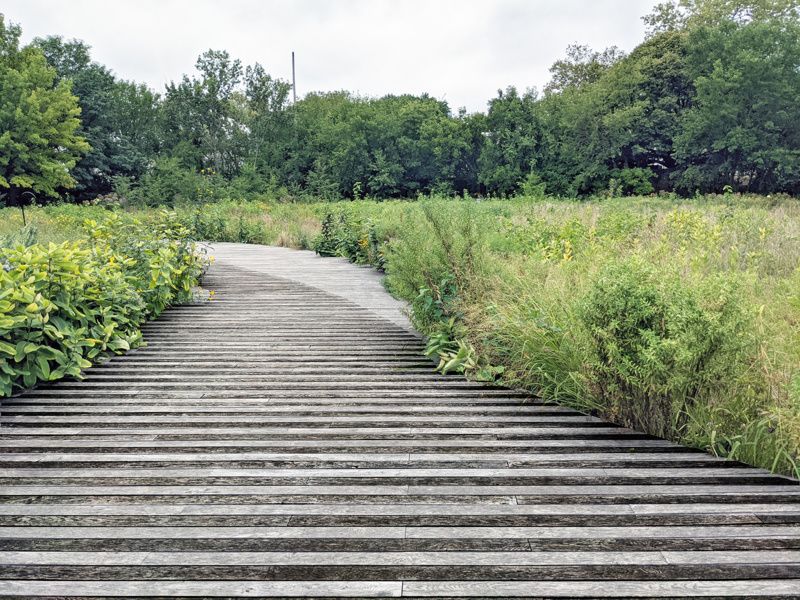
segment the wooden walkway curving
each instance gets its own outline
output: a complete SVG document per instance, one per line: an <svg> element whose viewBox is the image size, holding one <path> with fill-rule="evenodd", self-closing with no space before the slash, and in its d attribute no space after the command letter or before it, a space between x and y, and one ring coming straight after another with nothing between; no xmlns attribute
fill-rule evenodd
<svg viewBox="0 0 800 600"><path fill-rule="evenodd" d="M307 253L253 246L223 245L204 285L217 293L214 302L173 308L145 328L149 346L92 369L84 382L61 382L2 402L0 494L0 595L24 598L133 596L212 597L302 596L579 597L800 596L800 488L797 483L635 433L523 395L434 374L420 354L421 343L371 271Z"/></svg>

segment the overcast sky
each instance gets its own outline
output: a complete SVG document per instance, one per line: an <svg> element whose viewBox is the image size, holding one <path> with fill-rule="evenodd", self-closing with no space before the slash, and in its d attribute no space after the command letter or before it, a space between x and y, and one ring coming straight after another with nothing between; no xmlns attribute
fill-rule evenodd
<svg viewBox="0 0 800 600"><path fill-rule="evenodd" d="M111 68L119 77L145 82L160 92L166 83L192 71L197 55L208 48L225 49L244 63L261 62L273 76L291 79L290 51L296 51L298 94L345 89L372 96L394 93L424 93L446 100L454 110L464 105L469 111L484 110L488 99L507 86L542 88L549 78L548 67L563 54L567 45L578 41L599 49L615 44L627 52L643 39L644 26L639 18L650 11L655 0L226 0L3 0L0 9L8 20L22 25L24 41L51 34L83 40L93 47L93 58Z"/></svg>

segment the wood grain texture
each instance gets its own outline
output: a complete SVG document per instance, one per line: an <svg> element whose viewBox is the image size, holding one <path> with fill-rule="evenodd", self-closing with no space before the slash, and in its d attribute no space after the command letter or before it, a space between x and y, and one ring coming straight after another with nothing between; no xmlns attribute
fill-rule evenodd
<svg viewBox="0 0 800 600"><path fill-rule="evenodd" d="M800 487L797 482L630 431L525 394L435 374L400 304L384 291L378 273L345 262L281 248L220 244L204 285L217 293L213 302L174 307L143 328L149 345L91 369L84 380L51 384L3 401L0 419L0 597L54 597L800 597Z"/></svg>

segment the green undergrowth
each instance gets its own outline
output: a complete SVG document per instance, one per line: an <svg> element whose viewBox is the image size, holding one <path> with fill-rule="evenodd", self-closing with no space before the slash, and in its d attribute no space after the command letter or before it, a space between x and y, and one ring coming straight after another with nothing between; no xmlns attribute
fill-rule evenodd
<svg viewBox="0 0 800 600"><path fill-rule="evenodd" d="M97 216L99 220L88 219L78 226L77 210L73 208L66 215L55 212L51 219L34 220L32 225L7 234L0 242L0 395L6 396L39 383L80 376L82 370L111 353L120 353L142 344L141 323L160 314L169 305L188 301L205 265L205 259L195 247L190 231L167 212L158 212L157 224L146 225L135 219L106 211L85 211L82 217ZM46 241L38 241L37 221L42 223ZM3 215L12 217L11 210Z"/></svg>

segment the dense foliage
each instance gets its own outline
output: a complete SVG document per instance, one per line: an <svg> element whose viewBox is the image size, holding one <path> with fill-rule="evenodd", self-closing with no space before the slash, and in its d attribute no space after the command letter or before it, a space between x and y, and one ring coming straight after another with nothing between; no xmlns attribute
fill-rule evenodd
<svg viewBox="0 0 800 600"><path fill-rule="evenodd" d="M77 99L70 91L69 81L56 82L56 73L39 51L31 47L20 48L19 41L21 33L18 27L6 24L0 13L0 193L11 206L23 200L24 193L57 196L58 188L71 187L75 182L69 171L75 166L77 159L90 147L75 131L80 125Z"/></svg>
<svg viewBox="0 0 800 600"><path fill-rule="evenodd" d="M123 352L142 343L140 324L162 312L170 304L189 300L203 267L203 260L195 250L188 231L165 213L160 213L157 226L145 226L134 220L110 214L100 222L87 221L81 239L56 243L15 243L15 239L0 242L0 397L43 381L52 381L68 376L76 377L103 354ZM63 221L74 227L74 218Z"/></svg>
<svg viewBox="0 0 800 600"><path fill-rule="evenodd" d="M141 177L147 170L159 147L159 136L154 126L158 116L157 96L145 86L118 80L107 68L91 61L88 45L76 41L65 41L56 36L34 42L33 49L39 49L54 69L60 82L71 84L72 93L77 96L80 108L80 126L77 132L89 145L89 149L71 171L75 184L71 190L72 198L89 199L112 191L115 177Z"/></svg>
<svg viewBox="0 0 800 600"><path fill-rule="evenodd" d="M600 52L575 44L551 67L552 79L543 91L506 89L489 101L487 113L453 112L446 103L422 94L364 98L347 92L311 93L292 105L287 82L272 78L260 64L245 66L224 51L210 50L198 57L195 74L170 83L162 94L120 79L91 58L87 44L50 37L15 50L18 28L1 28L5 74L22 57L43 74L32 84L61 98L61 112L46 111L50 118L64 117L59 146L58 162L72 171L43 169L16 159L4 179L17 176L13 189L29 189L43 196L57 193L81 200L112 192L127 200L150 204L215 201L227 198L311 199L415 197L422 194L511 196L515 194L568 196L633 195L672 190L683 196L709 192L800 193L800 10L794 0L676 0L659 5L647 18L648 37L628 55L613 47ZM24 108L1 117L8 130L41 131L45 123L27 123L38 110L19 101L10 74L2 75L4 105ZM70 86L80 105L80 126L74 132L77 114L68 94ZM47 174L47 184L35 180L39 171ZM53 69L59 82L53 90Z"/></svg>

